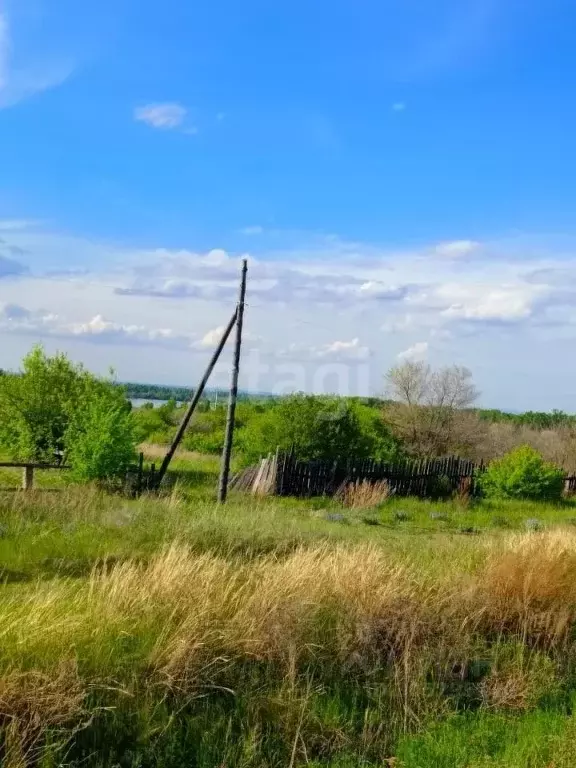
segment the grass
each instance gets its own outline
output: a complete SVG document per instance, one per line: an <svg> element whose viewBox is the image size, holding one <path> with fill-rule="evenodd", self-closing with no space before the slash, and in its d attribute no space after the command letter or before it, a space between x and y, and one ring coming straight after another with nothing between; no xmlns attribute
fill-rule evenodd
<svg viewBox="0 0 576 768"><path fill-rule="evenodd" d="M373 506L363 502L347 506L327 500L262 499L233 494L224 508L213 502L217 463L211 458L180 454L175 465L177 484L165 497L130 500L91 488L69 486L57 492L0 493L0 761L7 768L34 766L253 768L292 766L488 767L562 768L574 765L576 645L576 528L572 527L573 505L476 504L391 498ZM158 461L158 449L147 447L147 459Z"/></svg>

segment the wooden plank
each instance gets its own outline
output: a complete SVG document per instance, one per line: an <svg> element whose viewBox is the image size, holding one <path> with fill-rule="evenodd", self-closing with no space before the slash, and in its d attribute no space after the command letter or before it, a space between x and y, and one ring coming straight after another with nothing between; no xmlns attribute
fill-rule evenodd
<svg viewBox="0 0 576 768"><path fill-rule="evenodd" d="M48 470L66 470L71 468L70 465L56 465L31 462L0 462L0 468L22 468L29 467L33 469Z"/></svg>

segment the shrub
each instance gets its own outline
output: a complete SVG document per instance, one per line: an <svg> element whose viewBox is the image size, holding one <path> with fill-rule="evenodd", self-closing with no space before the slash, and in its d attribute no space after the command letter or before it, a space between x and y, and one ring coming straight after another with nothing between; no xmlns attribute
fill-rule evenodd
<svg viewBox="0 0 576 768"><path fill-rule="evenodd" d="M546 462L538 452L529 446L521 446L499 459L492 461L484 474L479 477L480 486L485 495L490 498L501 498L543 500L555 501L561 498L564 487L564 472L554 465Z"/></svg>
<svg viewBox="0 0 576 768"><path fill-rule="evenodd" d="M107 479L123 474L135 457L133 424L130 412L123 397L118 397L121 392L99 387L100 391L94 391L88 397L84 407L75 414L66 435L66 440L68 459L72 467L72 476L79 481L86 481Z"/></svg>

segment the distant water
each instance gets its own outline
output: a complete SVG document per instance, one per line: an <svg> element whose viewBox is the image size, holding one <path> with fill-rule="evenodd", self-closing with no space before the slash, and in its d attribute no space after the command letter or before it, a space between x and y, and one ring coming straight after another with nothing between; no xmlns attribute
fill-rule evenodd
<svg viewBox="0 0 576 768"><path fill-rule="evenodd" d="M130 401L135 409L149 403L152 403L154 407L158 407L168 402L168 400L145 399L143 398L131 398ZM177 402L177 405L181 405L181 402Z"/></svg>

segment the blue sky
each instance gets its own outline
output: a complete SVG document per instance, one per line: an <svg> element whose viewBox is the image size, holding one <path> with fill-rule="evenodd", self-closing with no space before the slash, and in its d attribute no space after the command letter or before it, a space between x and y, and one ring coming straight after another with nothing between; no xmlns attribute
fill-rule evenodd
<svg viewBox="0 0 576 768"><path fill-rule="evenodd" d="M565 351L576 335L575 134L576 7L567 0L402 0L189 3L182 0L99 0L0 0L0 366L13 367L35 339L66 350L99 371L114 363L121 377L192 384L204 364L216 329L225 323L234 301L234 282L240 255L249 254L252 300L247 319L250 339L244 371L245 384L264 389L294 388L380 391L383 371L399 360L417 356L436 364L468 364L489 406L576 409L570 384L576 370Z"/></svg>

